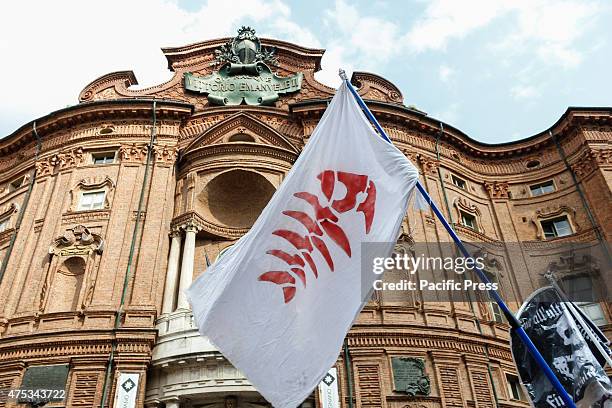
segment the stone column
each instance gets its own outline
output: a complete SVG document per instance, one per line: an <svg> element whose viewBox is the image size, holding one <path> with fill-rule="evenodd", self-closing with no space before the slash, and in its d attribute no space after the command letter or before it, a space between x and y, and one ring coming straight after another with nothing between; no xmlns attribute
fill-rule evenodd
<svg viewBox="0 0 612 408"><path fill-rule="evenodd" d="M189 287L192 282L194 269L195 243L197 228L194 224L188 224L185 228L185 239L183 251L178 298L177 309L184 309L188 310L190 307L184 292Z"/></svg>
<svg viewBox="0 0 612 408"><path fill-rule="evenodd" d="M179 265L181 241L181 232L177 230L171 233L171 244L168 262L168 266L163 297L162 314L167 314L173 311L176 289L178 282Z"/></svg>

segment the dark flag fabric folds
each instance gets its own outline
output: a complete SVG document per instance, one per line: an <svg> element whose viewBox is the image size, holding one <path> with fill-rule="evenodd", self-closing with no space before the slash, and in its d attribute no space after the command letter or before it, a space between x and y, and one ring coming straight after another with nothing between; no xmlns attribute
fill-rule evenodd
<svg viewBox="0 0 612 408"><path fill-rule="evenodd" d="M553 287L546 287L535 291L519 310L517 317L526 332L578 407L612 408L612 384L604 371L605 359L594 345L591 338L600 339L600 348L609 354L608 342L600 337L600 332L584 313L581 316L587 327L583 327L573 315L572 310L579 310L564 301ZM523 343L513 334L511 341L512 353L522 382L535 408L553 408L566 406L549 381L525 348Z"/></svg>

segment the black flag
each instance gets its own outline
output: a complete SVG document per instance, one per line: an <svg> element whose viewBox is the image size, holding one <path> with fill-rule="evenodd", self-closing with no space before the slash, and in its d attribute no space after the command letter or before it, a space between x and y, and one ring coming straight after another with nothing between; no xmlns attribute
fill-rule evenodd
<svg viewBox="0 0 612 408"><path fill-rule="evenodd" d="M569 308L552 286L535 291L519 310L517 317L526 332L578 407L612 408L612 384L601 366L606 364L595 356L602 357L584 330L593 330L593 327L583 327L574 319ZM536 408L553 408L566 406L520 340L513 335L511 341L513 355L522 382L528 392L530 398ZM591 322L584 314L583 318L585 322ZM605 350L609 350L606 343Z"/></svg>

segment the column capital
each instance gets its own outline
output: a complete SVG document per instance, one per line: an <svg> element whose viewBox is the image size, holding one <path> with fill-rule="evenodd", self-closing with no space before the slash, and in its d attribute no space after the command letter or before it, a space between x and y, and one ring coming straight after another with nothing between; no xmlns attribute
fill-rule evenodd
<svg viewBox="0 0 612 408"><path fill-rule="evenodd" d="M180 226L180 228L184 229L187 232L193 232L197 233L198 232L202 229L201 226L196 223L192 220L191 220L186 223Z"/></svg>

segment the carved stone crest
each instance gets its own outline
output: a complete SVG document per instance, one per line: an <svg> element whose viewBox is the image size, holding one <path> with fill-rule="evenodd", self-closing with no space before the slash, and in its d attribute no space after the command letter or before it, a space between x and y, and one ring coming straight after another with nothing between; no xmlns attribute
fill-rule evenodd
<svg viewBox="0 0 612 408"><path fill-rule="evenodd" d="M98 235L89 231L88 228L82 225L78 225L64 232L64 235L55 239L49 249L49 254L61 256L80 255L86 255L93 252L102 253L104 245L104 240Z"/></svg>
<svg viewBox="0 0 612 408"><path fill-rule="evenodd" d="M252 64L259 62L267 63L274 66L277 63L275 55L275 49L262 46L259 39L255 34L255 30L250 27L242 26L238 31L238 35L215 51L215 58L219 63Z"/></svg>

